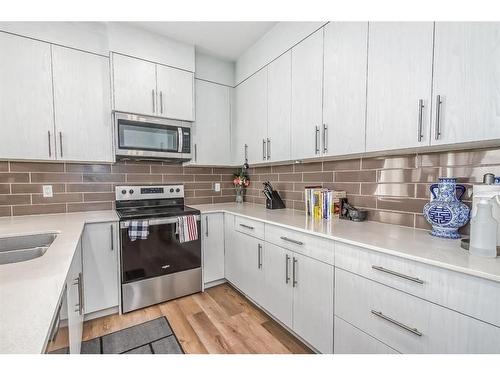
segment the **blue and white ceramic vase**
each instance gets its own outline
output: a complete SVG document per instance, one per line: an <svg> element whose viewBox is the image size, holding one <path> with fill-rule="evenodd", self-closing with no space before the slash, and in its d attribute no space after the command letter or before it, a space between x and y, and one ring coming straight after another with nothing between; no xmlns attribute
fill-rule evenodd
<svg viewBox="0 0 500 375"><path fill-rule="evenodd" d="M427 221L431 224L433 229L430 234L437 237L452 239L457 239L461 237L457 230L469 221L470 214L470 210L467 205L460 201L466 190L465 186L456 183L456 178L439 178L439 183L431 185L430 189L433 199L424 206L423 214ZM457 198L457 191L461 192Z"/></svg>

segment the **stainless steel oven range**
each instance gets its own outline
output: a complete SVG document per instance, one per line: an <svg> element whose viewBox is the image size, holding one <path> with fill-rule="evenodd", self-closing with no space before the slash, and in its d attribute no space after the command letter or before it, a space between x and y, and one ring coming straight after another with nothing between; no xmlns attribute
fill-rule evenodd
<svg viewBox="0 0 500 375"><path fill-rule="evenodd" d="M119 186L115 187L116 203L116 210L120 218L121 268L121 306L124 313L175 298L201 291L202 287L200 221L200 211L184 205L184 185L163 185L161 186ZM198 233L198 239L180 243L177 228L178 216L195 215ZM142 219L147 221L147 235L137 238L128 232L131 225L136 226Z"/></svg>

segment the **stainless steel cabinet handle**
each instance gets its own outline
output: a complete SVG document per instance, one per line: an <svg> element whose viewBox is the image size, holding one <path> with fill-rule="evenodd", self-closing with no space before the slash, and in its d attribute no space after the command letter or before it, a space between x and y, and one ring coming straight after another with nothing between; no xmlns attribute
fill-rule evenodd
<svg viewBox="0 0 500 375"><path fill-rule="evenodd" d="M160 113L163 114L163 98L162 91L160 91Z"/></svg>
<svg viewBox="0 0 500 375"><path fill-rule="evenodd" d="M317 125L315 128L315 153L318 154L319 152L319 128Z"/></svg>
<svg viewBox="0 0 500 375"><path fill-rule="evenodd" d="M263 160L266 160L266 140L264 139L261 141L263 142L262 149L262 154Z"/></svg>
<svg viewBox="0 0 500 375"><path fill-rule="evenodd" d="M52 154L51 145L51 134L49 130L48 132L48 150L49 156L50 158Z"/></svg>
<svg viewBox="0 0 500 375"><path fill-rule="evenodd" d="M239 224L240 226L248 229L252 230L256 229L254 227L243 224Z"/></svg>
<svg viewBox="0 0 500 375"><path fill-rule="evenodd" d="M208 216L205 216L206 226L206 237L208 237L209 233L209 227Z"/></svg>
<svg viewBox="0 0 500 375"><path fill-rule="evenodd" d="M156 113L155 103L156 101L155 89L152 89L152 112L155 113Z"/></svg>
<svg viewBox="0 0 500 375"><path fill-rule="evenodd" d="M288 284L290 280L289 273L289 264L290 256L287 254L286 253L285 260L285 283Z"/></svg>
<svg viewBox="0 0 500 375"><path fill-rule="evenodd" d="M323 124L323 146L324 144L323 151L325 153L327 153L328 149L328 143L327 139L328 133L328 128L326 124Z"/></svg>
<svg viewBox="0 0 500 375"><path fill-rule="evenodd" d="M299 245L304 245L304 243L300 241L294 240L284 236L281 236L280 238L285 241L293 243Z"/></svg>
<svg viewBox="0 0 500 375"><path fill-rule="evenodd" d="M372 265L372 268L379 271L393 275L416 283L423 284L424 284L424 281L418 278L409 276L401 273L384 268L384 267Z"/></svg>
<svg viewBox="0 0 500 375"><path fill-rule="evenodd" d="M60 147L60 155L62 159L63 156L63 138L61 130L59 133Z"/></svg>
<svg viewBox="0 0 500 375"><path fill-rule="evenodd" d="M270 147L271 143L270 138L267 138L267 159L269 160L271 156L271 145Z"/></svg>
<svg viewBox="0 0 500 375"><path fill-rule="evenodd" d="M197 144L194 144L194 161L197 162Z"/></svg>
<svg viewBox="0 0 500 375"><path fill-rule="evenodd" d="M115 250L114 249L114 227L112 223L110 226L110 235L111 243L110 241L111 245L111 251Z"/></svg>
<svg viewBox="0 0 500 375"><path fill-rule="evenodd" d="M423 138L423 115L424 103L423 99L419 99L418 102L418 131L417 138L418 142L421 142Z"/></svg>
<svg viewBox="0 0 500 375"><path fill-rule="evenodd" d="M248 146L246 143L244 146L244 154L245 162L248 158Z"/></svg>
<svg viewBox="0 0 500 375"><path fill-rule="evenodd" d="M262 267L262 246L259 242L258 247L258 268L261 269Z"/></svg>
<svg viewBox="0 0 500 375"><path fill-rule="evenodd" d="M292 286L295 287L298 283L296 277L296 265L298 261L295 257L293 257L292 268Z"/></svg>
<svg viewBox="0 0 500 375"><path fill-rule="evenodd" d="M376 316L396 325L397 326L402 328L418 336L422 336L423 334L415 328L412 328L389 317L385 315L381 312L379 311L371 310L371 313Z"/></svg>
<svg viewBox="0 0 500 375"><path fill-rule="evenodd" d="M442 102L441 97L442 96L438 95L436 97L436 112L435 131L435 140L437 140L440 138L441 132L441 125L440 121L441 115L441 106Z"/></svg>

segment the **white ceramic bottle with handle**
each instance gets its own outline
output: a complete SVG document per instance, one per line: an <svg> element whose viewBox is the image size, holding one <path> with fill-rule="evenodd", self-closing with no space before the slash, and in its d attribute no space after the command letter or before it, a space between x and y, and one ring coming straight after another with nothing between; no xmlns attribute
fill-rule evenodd
<svg viewBox="0 0 500 375"><path fill-rule="evenodd" d="M471 230L469 251L471 255L493 258L497 256L497 239L498 223L493 216L491 199L481 198L476 207L476 214L471 220Z"/></svg>

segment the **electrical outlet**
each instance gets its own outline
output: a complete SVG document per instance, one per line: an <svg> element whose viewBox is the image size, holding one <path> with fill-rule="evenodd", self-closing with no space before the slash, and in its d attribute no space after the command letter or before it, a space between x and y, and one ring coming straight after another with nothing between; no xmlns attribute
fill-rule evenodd
<svg viewBox="0 0 500 375"><path fill-rule="evenodd" d="M43 185L43 197L49 198L54 196L53 195L52 185Z"/></svg>
<svg viewBox="0 0 500 375"><path fill-rule="evenodd" d="M214 184L214 191L216 192L220 192L220 184L221 183L217 182L215 183Z"/></svg>

